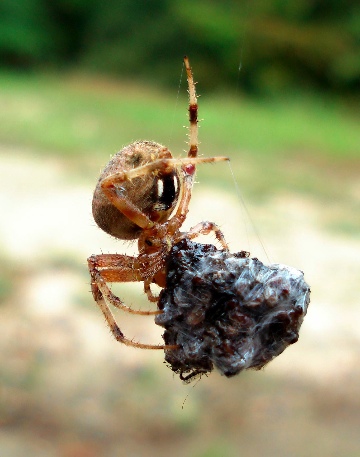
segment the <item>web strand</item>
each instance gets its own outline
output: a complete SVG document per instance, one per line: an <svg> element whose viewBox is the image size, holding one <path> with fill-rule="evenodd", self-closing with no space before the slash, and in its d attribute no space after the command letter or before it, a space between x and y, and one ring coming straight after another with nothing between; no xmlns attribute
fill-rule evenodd
<svg viewBox="0 0 360 457"><path fill-rule="evenodd" d="M269 263L271 263L267 250L261 236L260 235L256 225L250 214L237 181L233 170L230 161L228 162L229 166L230 172L231 173L238 200L242 209L245 214L244 220L250 220L252 230L261 246L264 253ZM245 227L247 236L249 241L249 234L248 227L245 221Z"/></svg>
<svg viewBox="0 0 360 457"><path fill-rule="evenodd" d="M175 105L173 109L173 113L172 118L170 131L169 140L167 144L171 144L172 137L173 137L175 121L175 117L178 105L180 91L181 89L182 82L184 70L184 63L181 68L180 78L179 81L176 99Z"/></svg>

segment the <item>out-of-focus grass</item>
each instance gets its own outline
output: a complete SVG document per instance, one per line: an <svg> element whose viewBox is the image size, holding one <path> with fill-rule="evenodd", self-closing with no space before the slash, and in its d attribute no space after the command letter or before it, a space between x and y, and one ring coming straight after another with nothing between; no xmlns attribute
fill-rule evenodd
<svg viewBox="0 0 360 457"><path fill-rule="evenodd" d="M152 138L158 135L164 139L169 137L170 114L174 111L172 102L155 91L130 84L122 84L109 81L91 80L84 78L59 78L40 76L23 76L16 74L1 74L0 79L0 95L1 105L7 108L1 111L0 141L12 144L24 145L45 153L61 154L63 158L79 158L83 161L97 153L107 156L117 151L123 144L139 138ZM182 123L186 122L185 115ZM185 114L186 104L183 113Z"/></svg>
<svg viewBox="0 0 360 457"><path fill-rule="evenodd" d="M180 90L179 101L175 105L176 93L162 93L159 89L108 80L99 80L82 77L61 76L56 77L2 73L0 77L1 122L0 129L0 140L25 145L48 152L73 156L94 153L109 153L118 149L123 143L139 138L158 138L163 142L170 140L175 143L184 139L183 131L178 127L186 123L186 89ZM256 155L262 156L295 152L321 154L324 158L359 159L360 133L355 115L334 102L324 99L294 94L283 99L255 100L218 95L204 96L200 99L200 113L203 118L201 140L206 146L206 153L247 150ZM201 82L197 88L201 94Z"/></svg>
<svg viewBox="0 0 360 457"><path fill-rule="evenodd" d="M240 99L225 97L213 97L203 103L207 108L206 123L210 124L209 133L218 144L223 144L226 149L233 149L236 145L262 155L287 154L292 151L313 152L319 153L325 157L347 159L359 157L359 145L360 135L358 127L358 119L354 119L354 113L333 100L325 99L311 95L289 94L283 98L259 100Z"/></svg>

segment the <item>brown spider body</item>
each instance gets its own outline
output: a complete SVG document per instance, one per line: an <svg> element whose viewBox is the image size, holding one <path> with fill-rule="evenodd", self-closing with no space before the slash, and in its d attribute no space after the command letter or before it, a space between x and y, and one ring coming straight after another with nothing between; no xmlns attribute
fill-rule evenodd
<svg viewBox="0 0 360 457"><path fill-rule="evenodd" d="M102 230L119 239L130 240L139 238L142 229L116 208L109 200L102 187L103 179L122 171L128 171L162 158L172 158L170 151L165 147L157 143L149 141L137 141L125 147L114 155L101 174L94 193L92 208L94 220ZM149 217L151 221L161 223L167 220L173 211L178 200L180 184L180 173L176 168L167 172L150 174L137 177L130 181L125 181L117 191L126 195L133 205Z"/></svg>

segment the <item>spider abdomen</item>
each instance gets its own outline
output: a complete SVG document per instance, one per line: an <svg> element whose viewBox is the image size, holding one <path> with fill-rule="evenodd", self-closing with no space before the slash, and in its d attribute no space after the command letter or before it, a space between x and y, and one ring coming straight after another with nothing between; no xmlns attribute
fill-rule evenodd
<svg viewBox="0 0 360 457"><path fill-rule="evenodd" d="M138 238L142 229L132 221L110 202L102 187L104 179L121 172L126 172L160 159L173 157L169 150L160 144L149 141L137 141L125 147L112 157L101 174L94 192L92 207L93 217L98 226L107 233L119 239L130 240ZM126 180L116 187L116 191L119 197L123 197L144 214L152 221L160 223L166 221L170 216L176 205L179 194L180 181L178 169L174 168L169 172L161 174L152 172L130 180Z"/></svg>

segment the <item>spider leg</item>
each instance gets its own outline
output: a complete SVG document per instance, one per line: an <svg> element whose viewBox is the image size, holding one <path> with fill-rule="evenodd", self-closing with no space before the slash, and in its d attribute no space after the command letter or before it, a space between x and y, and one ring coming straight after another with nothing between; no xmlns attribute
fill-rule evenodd
<svg viewBox="0 0 360 457"><path fill-rule="evenodd" d="M198 106L195 85L191 68L187 56L184 56L184 62L187 75L189 99L189 138L188 162L181 167L184 174L184 183L182 195L176 212L175 214L169 222L169 233L175 234L177 230L181 227L186 218L191 197L195 174L196 170L195 165L198 163L205 163L205 157L199 162L197 161L198 147ZM230 160L223 158L209 158L208 162L214 162L218 160ZM191 160L192 157L193 163Z"/></svg>
<svg viewBox="0 0 360 457"><path fill-rule="evenodd" d="M224 236L224 235L218 226L214 222L203 221L192 227L189 231L185 233L183 237L186 238L192 239L200 235L207 235L213 232L224 250L229 251L229 248Z"/></svg>
<svg viewBox="0 0 360 457"><path fill-rule="evenodd" d="M184 174L184 183L183 192L176 212L169 222L169 233L174 234L182 225L186 218L191 197L195 174L195 165L202 163L210 163L227 160L230 160L225 157L215 157L211 158L197 157L198 151L198 108L196 91L191 68L187 56L184 56L184 62L187 75L189 98L189 109L189 144L188 159L179 159L180 164L182 161L182 170ZM227 249L227 245L221 232L217 227L215 231L217 237L224 248Z"/></svg>
<svg viewBox="0 0 360 457"><path fill-rule="evenodd" d="M99 256L94 255L88 258L89 271L91 276L91 283L92 293L97 304L101 310L113 335L117 341L129 346L145 349L176 349L177 345L152 345L135 342L125 337L117 323L108 305L109 302L114 306L130 313L144 315L152 315L161 313L161 310L153 311L146 311L134 310L127 306L117 297L112 293L107 284L106 280L114 282L126 282L142 280L139 269L131 268L136 266L136 259L132 257L122 255L104 254ZM126 266L116 267L115 263L120 263L120 261Z"/></svg>
<svg viewBox="0 0 360 457"><path fill-rule="evenodd" d="M196 94L195 85L191 68L187 56L184 56L184 62L185 66L187 75L189 98L189 119L190 123L189 134L189 148L188 157L196 157L198 152L198 109L197 98Z"/></svg>
<svg viewBox="0 0 360 457"><path fill-rule="evenodd" d="M121 191L120 184L126 181L130 181L135 178L153 173L171 172L175 166L182 166L183 170L189 174L186 165L194 165L204 163L211 163L223 161L229 161L229 158L224 156L220 156L216 157L203 157L171 158L162 158L137 167L129 170L115 173L104 178L102 182L102 188L112 203L114 203L109 193L116 184L117 198L121 198L120 191ZM192 169L190 174L193 174ZM142 213L138 210L142 214Z"/></svg>
<svg viewBox="0 0 360 457"><path fill-rule="evenodd" d="M145 280L144 283L144 290L147 295L148 300L151 302L158 302L159 298L159 296L156 296L152 293L151 288L150 286L151 282L150 280Z"/></svg>
<svg viewBox="0 0 360 457"><path fill-rule="evenodd" d="M129 179L126 173L121 173L121 172L105 177L101 184L102 189L110 202L122 213L129 219L138 226L143 229L148 229L154 227L155 224L125 196L124 191L121 187L121 183L122 183Z"/></svg>
<svg viewBox="0 0 360 457"><path fill-rule="evenodd" d="M136 258L124 255L108 254L96 255L98 256L93 255L88 260L89 269L92 280L92 288L94 286L99 290L106 301L115 307L127 312L134 314L147 315L155 315L161 313L161 311L147 311L135 310L127 306L116 296L113 293L108 286L106 282L130 282L141 281L142 279L139 269L136 265ZM94 295L98 294L96 290Z"/></svg>

